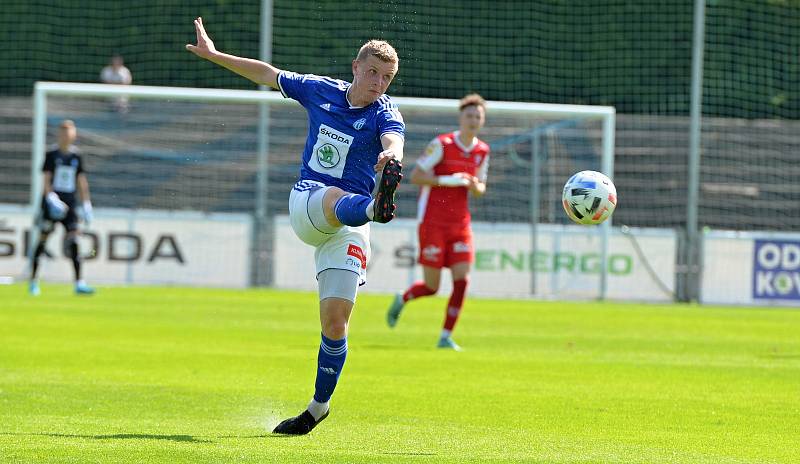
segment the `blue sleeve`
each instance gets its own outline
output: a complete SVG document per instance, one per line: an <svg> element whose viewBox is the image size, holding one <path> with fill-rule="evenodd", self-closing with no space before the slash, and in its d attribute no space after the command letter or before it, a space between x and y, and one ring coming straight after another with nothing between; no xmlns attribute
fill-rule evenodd
<svg viewBox="0 0 800 464"><path fill-rule="evenodd" d="M386 133L395 133L404 138L405 126L402 116L394 103L389 103L382 108L378 115L378 122L379 134L382 135Z"/></svg>
<svg viewBox="0 0 800 464"><path fill-rule="evenodd" d="M278 76L278 83L280 90L284 97L291 98L299 102L305 106L313 89L315 81L307 79L308 75L287 71L281 71Z"/></svg>

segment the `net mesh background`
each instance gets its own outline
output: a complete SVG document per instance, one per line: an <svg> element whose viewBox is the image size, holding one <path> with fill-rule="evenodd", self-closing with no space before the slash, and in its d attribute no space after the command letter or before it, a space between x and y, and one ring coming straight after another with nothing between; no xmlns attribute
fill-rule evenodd
<svg viewBox="0 0 800 464"><path fill-rule="evenodd" d="M685 222L693 2L673 0L660 2L600 1L464 1L456 8L432 1L390 1L386 2L320 1L313 4L275 0L273 15L273 63L283 68L350 79L350 63L358 47L369 38L387 39L397 47L402 68L389 94L400 96L456 98L474 90L490 100L612 105L618 112L614 179L621 197L614 221L636 226L682 227ZM0 40L9 45L0 56L0 93L5 101L0 113L0 198L2 202L27 203L30 171L30 93L36 80L97 82L100 70L114 53L122 54L136 84L256 89L252 83L186 52L183 45L194 41L193 18L200 15L220 50L243 56L259 56L259 2L136 2L7 0L0 12ZM703 121L699 225L731 229L792 230L800 227L800 191L796 184L800 102L800 9L799 3L746 0L735 2L707 1L703 94ZM208 133L207 120L177 124L149 113L164 126L152 125L153 137L194 139ZM493 159L490 188L501 192L524 191L524 167L516 180L504 175ZM218 180L227 189L247 190L253 166L244 157L230 161L241 177ZM496 155L501 158L511 136L496 128L505 122L493 118L491 107L485 139L498 147ZM408 160L418 155L415 137L428 138L434 127L414 125L410 113ZM514 207L498 208L495 220L525 220L525 197ZM585 170L580 157L562 149L559 163ZM302 115L280 119L274 115L271 124L277 132L283 123L303 126ZM206 200L216 208L235 207L233 200L223 198ZM255 137L253 124L242 126L241 140ZM557 156L564 142L553 142L547 156ZM536 127L511 126L523 138ZM140 158L158 172L160 158ZM435 129L451 130L453 126L442 124ZM525 157L524 142L517 153ZM88 136L90 128L78 128Z"/></svg>

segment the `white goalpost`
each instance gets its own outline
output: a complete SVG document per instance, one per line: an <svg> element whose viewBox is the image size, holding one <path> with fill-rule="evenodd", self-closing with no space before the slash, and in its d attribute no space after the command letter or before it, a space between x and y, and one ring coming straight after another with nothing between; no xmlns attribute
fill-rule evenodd
<svg viewBox="0 0 800 464"><path fill-rule="evenodd" d="M64 118L76 119L79 134L78 147L87 158L98 227L113 230L112 219L143 212L175 221L176 230L203 235L202 231L178 223L187 218L225 218L226 214L250 217L244 247L248 255L246 277L238 286L265 285L292 286L292 279L299 280L304 269L284 261L295 252L292 238L282 226L288 188L296 177L307 130L304 110L294 101L270 91L41 82L35 84L30 197L31 212L38 210L42 188L41 169L49 127ZM475 275L497 290L516 278L517 286L508 296L607 298L609 285L611 220L598 227L572 227L560 209L560 189L571 173L586 169L599 170L613 178L615 115L614 107L488 101L487 126L480 136L492 146L487 196L472 203L476 240L484 235L499 243L482 242ZM380 274L387 273L403 282L415 272L409 250L413 243L415 191L403 186L398 224L405 231L392 235L392 225L372 229L379 245L372 277L376 291L385 291ZM394 97L407 123L405 163L408 171L429 140L436 134L456 129L458 100ZM124 96L130 99L130 113L115 113L108 100ZM146 232L141 239L142 255L170 254L162 250L148 251ZM590 243L591 248L569 254L573 241ZM391 244L397 239L406 244L405 250ZM106 254L121 253L109 243ZM227 243L223 226L218 235ZM136 221L127 221L127 227L136 227ZM259 111L265 105L271 111Z"/></svg>

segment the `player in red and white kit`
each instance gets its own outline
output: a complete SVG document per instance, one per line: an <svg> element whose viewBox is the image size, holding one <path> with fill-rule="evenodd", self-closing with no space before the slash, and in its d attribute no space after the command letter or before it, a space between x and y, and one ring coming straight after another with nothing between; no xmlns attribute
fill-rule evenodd
<svg viewBox="0 0 800 464"><path fill-rule="evenodd" d="M445 321L437 347L460 350L459 346L453 341L451 335L463 306L471 265L474 260L474 253L468 195L480 196L485 193L490 149L486 143L477 138L478 133L485 123L485 102L480 95L470 94L460 100L459 131L439 135L430 142L424 154L418 161L411 175L411 182L421 186L418 207L420 251L418 261L422 266L424 280L416 282L402 294L397 294L387 314L387 324L394 328L406 301L435 294L438 290L443 266L451 269L453 281L453 290L447 305Z"/></svg>

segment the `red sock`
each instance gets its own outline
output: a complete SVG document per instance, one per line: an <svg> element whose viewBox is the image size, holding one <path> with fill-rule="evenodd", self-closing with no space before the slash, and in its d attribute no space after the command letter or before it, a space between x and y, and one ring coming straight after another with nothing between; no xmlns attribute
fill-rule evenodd
<svg viewBox="0 0 800 464"><path fill-rule="evenodd" d="M457 280L453 282L453 291L449 300L446 313L446 318L444 324L444 329L449 331L453 330L461 311L466 291L468 281L466 278L462 280Z"/></svg>
<svg viewBox="0 0 800 464"><path fill-rule="evenodd" d="M403 295L403 302L406 302L412 299L427 296L432 295L437 292L427 287L423 281L416 281Z"/></svg>

